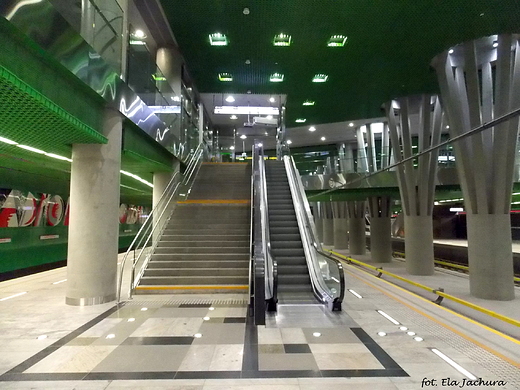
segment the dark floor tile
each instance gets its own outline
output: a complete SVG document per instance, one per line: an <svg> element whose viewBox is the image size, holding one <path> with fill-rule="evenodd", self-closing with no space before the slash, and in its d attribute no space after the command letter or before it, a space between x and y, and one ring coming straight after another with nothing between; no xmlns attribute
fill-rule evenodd
<svg viewBox="0 0 520 390"><path fill-rule="evenodd" d="M287 378L310 377L321 377L321 372L317 370L282 370L278 371L242 371L242 378Z"/></svg>
<svg viewBox="0 0 520 390"><path fill-rule="evenodd" d="M205 371L201 372L193 371L180 371L175 375L175 379L239 379L241 376L241 371Z"/></svg>
<svg viewBox="0 0 520 390"><path fill-rule="evenodd" d="M355 369L351 370L321 370L322 377L405 377L409 376L404 370L400 369Z"/></svg>
<svg viewBox="0 0 520 390"><path fill-rule="evenodd" d="M176 372L90 372L83 380L128 380L151 379L174 379Z"/></svg>
<svg viewBox="0 0 520 390"><path fill-rule="evenodd" d="M176 337L129 337L120 345L191 345L195 337L181 336Z"/></svg>
<svg viewBox="0 0 520 390"><path fill-rule="evenodd" d="M285 353L312 353L308 344L284 344L284 347Z"/></svg>
<svg viewBox="0 0 520 390"><path fill-rule="evenodd" d="M374 356L385 369L395 369L402 370L398 363L387 354L362 328L351 328L351 330L363 343L366 347Z"/></svg>
<svg viewBox="0 0 520 390"><path fill-rule="evenodd" d="M246 318L244 317L225 317L223 322L226 323L246 323Z"/></svg>
<svg viewBox="0 0 520 390"><path fill-rule="evenodd" d="M81 380L85 378L86 373L32 373L28 374L16 373L8 373L0 376L0 382L4 382L10 381L14 382L27 381L46 381L69 380Z"/></svg>

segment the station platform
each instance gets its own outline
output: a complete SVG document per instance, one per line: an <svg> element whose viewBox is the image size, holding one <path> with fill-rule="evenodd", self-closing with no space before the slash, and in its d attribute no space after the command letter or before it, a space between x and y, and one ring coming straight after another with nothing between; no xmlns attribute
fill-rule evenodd
<svg viewBox="0 0 520 390"><path fill-rule="evenodd" d="M343 263L348 288L341 312L331 312L321 305L280 305L277 315L269 315L265 326L253 327L247 315L247 295L239 294L137 296L119 308L113 303L87 307L65 306L66 268L61 268L0 283L0 388L13 389L240 389L263 390L361 389L404 390L436 388L520 389L520 342L516 336L498 331L375 276L361 270L356 266ZM441 273L439 283L454 278L454 285L463 284L464 278ZM450 359L466 371L460 372L440 356ZM403 262L395 259L392 270L396 273ZM513 303L518 307L518 297Z"/></svg>

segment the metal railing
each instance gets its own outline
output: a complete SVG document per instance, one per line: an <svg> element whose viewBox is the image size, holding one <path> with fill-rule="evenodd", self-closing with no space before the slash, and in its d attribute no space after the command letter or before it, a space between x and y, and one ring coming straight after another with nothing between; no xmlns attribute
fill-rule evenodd
<svg viewBox="0 0 520 390"><path fill-rule="evenodd" d="M138 232L125 254L121 263L119 270L119 276L117 288L117 303L122 302L122 297L123 283L125 279L125 273L131 273L126 276L130 279L128 289L128 299L131 299L134 290L143 274L150 259L174 210L177 199L181 196L186 196L189 192L196 171L200 165L201 159L203 152L202 144L200 144L191 156L181 181L178 176L180 175L178 171L174 174L162 194L159 200ZM127 271L125 267L129 258L132 258L131 267ZM140 270L136 273L137 267ZM182 189L183 194L179 193Z"/></svg>

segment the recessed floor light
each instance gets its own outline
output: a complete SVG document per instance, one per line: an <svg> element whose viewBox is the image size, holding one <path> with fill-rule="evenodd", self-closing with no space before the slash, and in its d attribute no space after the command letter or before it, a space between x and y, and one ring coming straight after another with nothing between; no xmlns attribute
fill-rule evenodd
<svg viewBox="0 0 520 390"><path fill-rule="evenodd" d="M115 338L115 334L108 334L106 337L106 339L111 339Z"/></svg>
<svg viewBox="0 0 520 390"><path fill-rule="evenodd" d="M140 309L142 310L140 311L146 311L149 309L145 307L144 307Z"/></svg>
<svg viewBox="0 0 520 390"><path fill-rule="evenodd" d="M446 355L435 348L431 348L431 351L441 358L446 362L449 364L458 371L467 377L472 380L476 380L478 378L477 377L461 366Z"/></svg>
<svg viewBox="0 0 520 390"><path fill-rule="evenodd" d="M349 292L358 298L360 298L361 300L362 296L360 294L353 290L349 289L348 290Z"/></svg>
<svg viewBox="0 0 520 390"><path fill-rule="evenodd" d="M134 322L135 320L135 318L130 318L126 321L129 322Z"/></svg>
<svg viewBox="0 0 520 390"><path fill-rule="evenodd" d="M206 321L210 320L210 317L206 317L208 316L202 318L204 319L202 320Z"/></svg>
<svg viewBox="0 0 520 390"><path fill-rule="evenodd" d="M322 334L318 332L314 332L313 335L315 337L320 337L321 335Z"/></svg>
<svg viewBox="0 0 520 390"><path fill-rule="evenodd" d="M194 337L197 338L201 338L202 336L202 334L201 333L198 333L194 334Z"/></svg>
<svg viewBox="0 0 520 390"><path fill-rule="evenodd" d="M386 313L381 310L376 310L378 313L387 319L391 322L396 325L400 325L400 323L396 320L390 316Z"/></svg>
<svg viewBox="0 0 520 390"><path fill-rule="evenodd" d="M382 337L387 335L387 333L382 331L381 331L377 333L379 336L383 336Z"/></svg>
<svg viewBox="0 0 520 390"><path fill-rule="evenodd" d="M209 307L210 312L211 311L216 309L213 307Z"/></svg>
<svg viewBox="0 0 520 390"><path fill-rule="evenodd" d="M49 336L45 335L41 335L37 337L38 340L42 340L47 338Z"/></svg>
<svg viewBox="0 0 520 390"><path fill-rule="evenodd" d="M402 325L399 329L403 331L407 331L409 329L407 327L403 326Z"/></svg>
<svg viewBox="0 0 520 390"><path fill-rule="evenodd" d="M68 280L66 279L65 279L51 283L54 285L60 284Z"/></svg>
<svg viewBox="0 0 520 390"><path fill-rule="evenodd" d="M411 336L415 336L417 334L415 332L411 331L407 332L407 334Z"/></svg>
<svg viewBox="0 0 520 390"><path fill-rule="evenodd" d="M26 294L28 292L22 292L20 293L19 293L6 297L0 299L0 301L3 301L13 298Z"/></svg>
<svg viewBox="0 0 520 390"><path fill-rule="evenodd" d="M424 339L418 336L416 337L414 337L414 339L415 341L420 342L424 340Z"/></svg>

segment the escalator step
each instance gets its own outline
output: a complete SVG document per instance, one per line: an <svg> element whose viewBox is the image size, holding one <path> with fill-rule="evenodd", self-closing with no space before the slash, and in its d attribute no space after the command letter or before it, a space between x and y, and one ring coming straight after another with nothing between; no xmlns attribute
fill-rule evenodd
<svg viewBox="0 0 520 390"><path fill-rule="evenodd" d="M274 249L273 247L272 252L272 253L275 257L282 256L291 256L289 257L298 256L304 256L304 252L303 248L278 248Z"/></svg>
<svg viewBox="0 0 520 390"><path fill-rule="evenodd" d="M299 239L296 241L271 241L271 248L274 249L292 249L296 248L297 249L303 249L302 241Z"/></svg>

